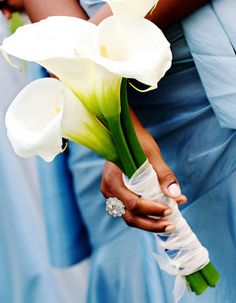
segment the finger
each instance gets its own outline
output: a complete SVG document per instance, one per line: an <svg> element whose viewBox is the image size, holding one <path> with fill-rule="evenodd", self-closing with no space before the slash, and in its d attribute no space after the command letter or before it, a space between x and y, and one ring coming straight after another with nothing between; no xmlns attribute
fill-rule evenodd
<svg viewBox="0 0 236 303"><path fill-rule="evenodd" d="M8 19L10 19L12 15L12 12L7 8L3 8L2 11L3 15Z"/></svg>
<svg viewBox="0 0 236 303"><path fill-rule="evenodd" d="M155 158L152 153L152 155L150 155L149 159L153 166L153 167L157 174L160 184L163 193L168 196L174 199L179 203L183 203L187 202L187 198L183 195L182 195L180 186L177 179L175 175L166 163L162 157L162 156L160 151L158 147L156 154L155 152Z"/></svg>
<svg viewBox="0 0 236 303"><path fill-rule="evenodd" d="M171 214L171 209L167 206L165 204L142 199L132 192L129 191L125 186L121 178L114 179L110 181L109 186L109 191L105 193L106 198L107 197L116 197L123 202L125 206L129 211L133 213L145 215L160 216L166 216Z"/></svg>
<svg viewBox="0 0 236 303"><path fill-rule="evenodd" d="M128 190L125 186L122 177L121 171L115 167L111 164L106 164L105 171L107 172L103 176L101 190L105 197L116 197L124 203L126 208L132 212L144 215L161 216L171 215L171 211L169 207L162 203L145 200L139 197L134 193Z"/></svg>
<svg viewBox="0 0 236 303"><path fill-rule="evenodd" d="M155 202L147 200L142 199L142 198L131 196L129 191L123 190L122 191L119 195L120 195L119 199L124 203L126 208L130 211L135 214L147 215L154 216L167 216L171 214L172 212L170 208L164 204L159 202Z"/></svg>
<svg viewBox="0 0 236 303"><path fill-rule="evenodd" d="M177 179L172 171L164 161L162 162L164 163L159 163L159 165L157 167L155 164L154 168L157 173L161 188L164 194L173 198L177 198L181 196L181 190L179 185Z"/></svg>
<svg viewBox="0 0 236 303"><path fill-rule="evenodd" d="M175 198L175 201L179 204L184 204L188 201L186 196L185 195L181 195L177 198Z"/></svg>
<svg viewBox="0 0 236 303"><path fill-rule="evenodd" d="M147 231L156 233L163 232L170 232L175 230L175 225L170 222L171 221L160 219L154 219L140 216L136 216L131 212L127 210L123 216L122 214L122 217L128 226L140 229Z"/></svg>

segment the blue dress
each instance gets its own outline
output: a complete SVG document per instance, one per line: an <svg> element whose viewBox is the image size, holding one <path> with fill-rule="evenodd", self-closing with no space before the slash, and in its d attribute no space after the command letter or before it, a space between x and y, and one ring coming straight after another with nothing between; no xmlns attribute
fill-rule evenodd
<svg viewBox="0 0 236 303"><path fill-rule="evenodd" d="M175 173L189 201L182 209L183 214L203 244L208 248L211 259L221 275L221 280L215 289L208 289L200 298L188 292L182 298L181 303L203 302L208 303L231 303L235 301L236 293L235 283L236 271L236 222L235 218L236 204L236 163L235 159L236 149L236 132L231 127L233 118L231 100L227 98L227 111L223 103L228 81L212 88L207 68L204 72L203 63L210 54L203 52L204 58L198 56L195 39L202 39L193 31L202 18L212 13L212 6L205 6L183 24L189 47L187 46L181 25L175 25L165 33L172 44L174 59L172 68L160 82L157 90L142 94L130 89L129 96L131 104L142 122L158 142L165 160ZM83 254L85 247L91 246L91 267L87 303L174 303L172 292L175 279L159 269L151 252L160 250L156 243L154 234L127 227L121 219L113 219L104 212L104 199L99 190L104 160L86 148L71 143L68 152L63 158L69 169L73 193L73 204L65 197L64 202L60 202L60 210L57 221L62 221L64 225L52 225L48 219L53 216L52 208L57 211L56 200L50 204L51 215L48 215L48 200L45 198L44 207L49 229L48 238L50 243L58 227L63 237L63 245L58 241L51 249L51 258L55 265L70 265L80 260L81 256L75 256L75 252ZM87 241L85 237L79 242L75 243L75 231L81 230L82 220L88 232ZM68 210L70 204L74 210L72 220L63 216L63 207ZM42 164L41 168L44 184L49 182L45 172L48 166ZM88 5L97 1L88 1L82 5L86 9L90 9ZM235 72L229 66L228 75L235 77ZM235 51L233 56L231 47L229 57L235 61ZM215 100L223 100L219 106L215 106ZM235 86L231 88L232 96L236 91ZM206 17L204 23L211 22ZM65 249L65 243L71 250ZM222 46L218 42L218 50ZM214 29L208 25L208 30ZM223 3L228 5L230 0ZM48 187L47 195L51 192ZM214 90L214 96L210 93ZM56 167L56 162L52 166Z"/></svg>
<svg viewBox="0 0 236 303"><path fill-rule="evenodd" d="M29 82L28 78L32 76L37 77L41 74L38 67L31 65L31 73L21 73L18 69L12 68L4 58L0 55L0 88L1 92L0 105L0 137L1 141L0 160L0 303L57 303L78 302L78 297L77 293L79 288L80 293L81 303L84 297L84 281L78 289L77 283L84 279L84 271L82 276L80 270L85 269L85 263L75 268L66 270L53 270L50 265L48 258L44 229L39 201L39 187L35 159L21 159L14 154L6 133L5 122L5 113L11 102L18 92ZM0 41L9 34L7 26L7 22L0 11Z"/></svg>
<svg viewBox="0 0 236 303"><path fill-rule="evenodd" d="M1 91L0 112L0 137L1 141L0 160L0 303L38 303L42 302L55 303L62 303L57 286L49 265L44 237L42 230L42 222L39 209L39 193L36 172L36 168L32 159L24 160L17 157L14 153L7 138L4 120L5 112L11 101L19 91L27 82L26 75L11 67L2 56L0 59L0 87ZM7 28L7 23L4 17L0 13L0 41L9 34Z"/></svg>

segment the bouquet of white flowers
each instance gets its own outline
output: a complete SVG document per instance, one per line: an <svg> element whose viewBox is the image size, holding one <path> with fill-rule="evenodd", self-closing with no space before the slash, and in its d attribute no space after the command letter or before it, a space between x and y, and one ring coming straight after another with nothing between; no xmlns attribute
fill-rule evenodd
<svg viewBox="0 0 236 303"><path fill-rule="evenodd" d="M71 17L51 17L36 23L24 26L18 29L15 34L5 39L1 47L1 52L29 61L35 61L55 75L60 80L48 78L37 80L31 83L20 92L11 105L6 116L6 124L9 138L16 153L23 157L38 155L47 161L51 161L58 154L64 150L63 139L68 139L92 149L103 157L119 166L124 173L124 182L129 189L144 198L165 203L173 210L169 218L177 226L174 232L158 234L158 239L166 254L165 258L156 256L159 265L169 273L178 276L177 281L186 282L195 293L199 295L209 286L214 287L220 277L209 259L207 250L201 244L179 211L175 201L165 196L161 191L156 173L148 162L136 135L130 115L127 96L127 78L132 78L149 86L149 90L157 88L157 83L170 67L172 58L169 44L160 29L144 17L151 8L156 5L157 0L108 0L114 15L104 20L97 26L83 20ZM177 282L175 291L177 300L181 297L183 288Z"/></svg>

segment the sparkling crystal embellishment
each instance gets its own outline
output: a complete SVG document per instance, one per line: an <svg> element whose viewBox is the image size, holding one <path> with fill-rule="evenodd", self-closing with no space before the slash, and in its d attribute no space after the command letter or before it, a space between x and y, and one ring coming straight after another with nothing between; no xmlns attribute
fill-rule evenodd
<svg viewBox="0 0 236 303"><path fill-rule="evenodd" d="M125 212L125 207L123 203L117 198L115 197L111 197L106 200L106 207L105 209L108 214L114 217L121 217Z"/></svg>

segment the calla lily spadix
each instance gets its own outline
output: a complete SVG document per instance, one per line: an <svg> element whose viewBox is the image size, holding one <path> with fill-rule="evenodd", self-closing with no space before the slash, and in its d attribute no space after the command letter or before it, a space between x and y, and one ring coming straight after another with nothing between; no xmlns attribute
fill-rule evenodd
<svg viewBox="0 0 236 303"><path fill-rule="evenodd" d="M75 142L83 145L93 150L111 161L116 162L117 155L112 142L110 134L106 128L90 113L72 92L72 91L57 79L43 78L32 82L23 89L16 97L8 109L5 120L7 129L8 136L16 154L22 157L29 157L35 155L39 155L46 161L52 161L54 157L63 151L62 144L62 138L68 139Z"/></svg>
<svg viewBox="0 0 236 303"><path fill-rule="evenodd" d="M98 27L86 21L71 17L65 17L55 16L20 28L11 36L5 39L1 48L4 52L27 61L35 61L46 68L69 86L85 105L99 117L110 115L111 111L116 111L112 114L116 114L120 112L119 97L114 99L114 95L118 94L120 87L122 77L129 78L133 78L149 86L153 89L157 87L157 83L171 65L171 53L168 41L157 27L149 21L142 18L138 18L131 22L128 27L122 24L116 16L105 19ZM109 111L109 106L113 107Z"/></svg>

